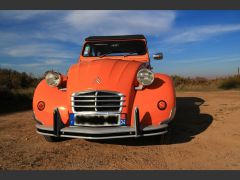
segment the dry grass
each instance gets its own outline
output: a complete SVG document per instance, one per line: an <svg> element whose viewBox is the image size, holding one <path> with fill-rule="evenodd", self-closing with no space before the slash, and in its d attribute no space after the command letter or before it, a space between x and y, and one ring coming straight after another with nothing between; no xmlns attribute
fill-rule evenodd
<svg viewBox="0 0 240 180"><path fill-rule="evenodd" d="M210 91L221 90L240 89L240 76L231 76L222 78L210 79L205 78L201 77L191 78L190 77L186 78L180 76L174 75L172 78L174 82L175 87L177 91Z"/></svg>
<svg viewBox="0 0 240 180"><path fill-rule="evenodd" d="M231 76L233 77L229 77L223 80L219 86L219 88L227 90L228 89L240 89L240 76Z"/></svg>

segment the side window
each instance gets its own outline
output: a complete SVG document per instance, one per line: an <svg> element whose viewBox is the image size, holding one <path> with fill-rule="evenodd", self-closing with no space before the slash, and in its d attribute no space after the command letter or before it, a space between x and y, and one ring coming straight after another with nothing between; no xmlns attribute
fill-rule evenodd
<svg viewBox="0 0 240 180"><path fill-rule="evenodd" d="M86 57L92 57L96 56L96 53L94 47L89 45L90 44L86 45L84 50L83 55Z"/></svg>
<svg viewBox="0 0 240 180"><path fill-rule="evenodd" d="M91 49L90 45L86 45L84 51L84 56L90 56Z"/></svg>
<svg viewBox="0 0 240 180"><path fill-rule="evenodd" d="M94 47L92 47L91 50L91 56L96 56L96 52Z"/></svg>

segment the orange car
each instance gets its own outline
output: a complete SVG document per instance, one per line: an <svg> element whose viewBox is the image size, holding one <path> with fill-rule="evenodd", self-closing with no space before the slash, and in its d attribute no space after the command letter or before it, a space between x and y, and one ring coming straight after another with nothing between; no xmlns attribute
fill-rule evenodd
<svg viewBox="0 0 240 180"><path fill-rule="evenodd" d="M173 119L176 109L175 91L172 79L168 75L152 72L146 38L142 35L127 35L125 36L93 36L86 38L83 47L79 60L69 68L67 75L52 71L48 71L45 76L45 79L41 81L34 92L33 103L33 107L34 117L37 123L36 128L38 133L43 135L47 141L55 141L59 140L63 137L93 139L104 139L133 137L150 136L163 134L167 133L168 123ZM163 58L162 53L153 54L153 58L158 60Z"/></svg>

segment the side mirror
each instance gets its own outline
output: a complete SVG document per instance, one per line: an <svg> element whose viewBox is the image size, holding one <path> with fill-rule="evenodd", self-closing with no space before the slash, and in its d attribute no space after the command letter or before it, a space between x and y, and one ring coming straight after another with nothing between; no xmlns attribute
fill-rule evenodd
<svg viewBox="0 0 240 180"><path fill-rule="evenodd" d="M162 60L163 58L163 53L162 52L160 53L153 54L153 59L158 60Z"/></svg>

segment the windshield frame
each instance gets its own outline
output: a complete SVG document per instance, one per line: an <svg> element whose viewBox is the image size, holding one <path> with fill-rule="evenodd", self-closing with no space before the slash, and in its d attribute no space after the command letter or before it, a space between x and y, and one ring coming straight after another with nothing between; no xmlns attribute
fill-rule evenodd
<svg viewBox="0 0 240 180"><path fill-rule="evenodd" d="M142 41L145 45L145 53L143 54L133 54L129 53L128 55L126 52L126 55L106 55L102 57L124 57L133 56L137 57L141 56L142 57L148 55L148 51L147 44L146 40L142 39L123 39L119 40L109 39L110 40L106 40L102 41L104 40L89 41L85 41L85 42L82 49L81 54L82 57L85 58L100 58L100 59L102 58L100 54L100 56L84 56L84 52L86 45L87 44L91 42L92 43L108 42L108 41L112 42L116 41L114 42L132 41Z"/></svg>

